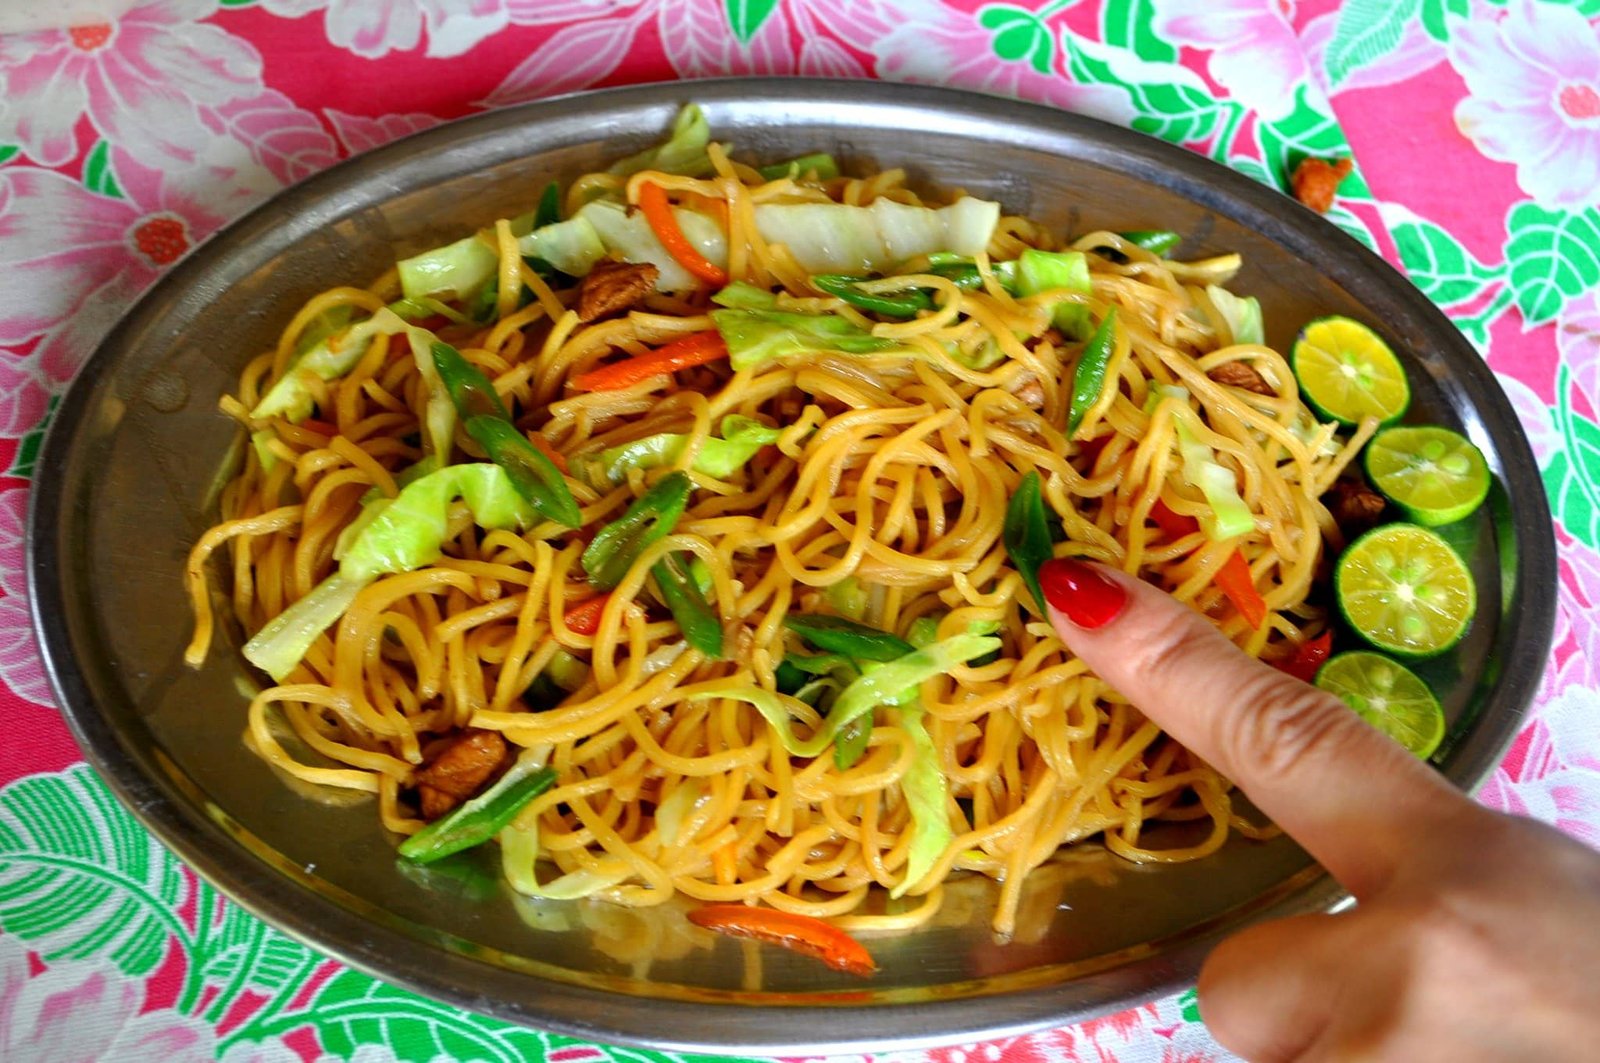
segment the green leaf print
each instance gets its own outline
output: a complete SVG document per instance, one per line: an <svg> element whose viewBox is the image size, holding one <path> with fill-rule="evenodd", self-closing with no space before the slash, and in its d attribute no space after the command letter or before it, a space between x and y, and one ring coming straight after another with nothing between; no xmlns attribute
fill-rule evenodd
<svg viewBox="0 0 1600 1063"><path fill-rule="evenodd" d="M1194 74L1175 64L1146 61L1123 48L1109 47L1068 33L1062 35L1067 50L1069 74L1080 83L1114 85L1128 90L1138 114L1131 124L1137 130L1181 145L1203 140L1213 134L1224 109Z"/></svg>
<svg viewBox="0 0 1600 1063"><path fill-rule="evenodd" d="M46 412L37 425L30 429L19 441L10 467L5 475L25 479L32 478L44 437L59 403L59 396L52 396L49 400Z"/></svg>
<svg viewBox="0 0 1600 1063"><path fill-rule="evenodd" d="M201 939L191 960L200 966L201 980L220 986L213 1008L219 1018L246 988L271 995L299 981L299 977L321 962L308 948L282 935L236 905L223 901L202 884L203 899L221 904L221 911L217 920L204 920L199 929Z"/></svg>
<svg viewBox="0 0 1600 1063"><path fill-rule="evenodd" d="M387 1044L402 1063L429 1063L437 1059L515 1063L547 1056L549 1037L536 1031L467 1012L388 985L354 971L342 970L321 987L307 1012L294 1014L295 1025L314 1022L323 1050L348 1059L361 1044Z"/></svg>
<svg viewBox="0 0 1600 1063"><path fill-rule="evenodd" d="M1592 548L1600 549L1600 472L1600 425L1577 414L1571 406L1572 385L1569 370L1563 366L1557 375L1557 402L1554 416L1564 444L1542 473L1555 517L1570 534Z"/></svg>
<svg viewBox="0 0 1600 1063"><path fill-rule="evenodd" d="M86 188L99 194L116 198L126 198L117 181L109 157L110 145L108 141L101 140L91 151L84 163L82 179Z"/></svg>
<svg viewBox="0 0 1600 1063"><path fill-rule="evenodd" d="M742 44L748 44L763 24L779 5L779 0L727 0L727 11L729 24Z"/></svg>
<svg viewBox="0 0 1600 1063"><path fill-rule="evenodd" d="M1302 160L1308 157L1327 159L1351 155L1350 148L1342 130L1331 113L1310 99L1307 87L1302 85L1297 91L1295 109L1285 118L1272 122L1258 121L1257 131L1263 162L1276 177L1279 187L1287 188L1289 175ZM1358 169L1339 186L1341 195L1365 198L1370 194Z"/></svg>
<svg viewBox="0 0 1600 1063"><path fill-rule="evenodd" d="M1471 0L1421 0L1420 15L1424 29L1436 40L1444 42L1449 39L1449 21L1451 17L1468 18L1471 11Z"/></svg>
<svg viewBox="0 0 1600 1063"><path fill-rule="evenodd" d="M1413 281L1436 304L1447 307L1475 299L1503 275L1504 267L1492 268L1477 261L1456 238L1443 228L1422 218L1412 215L1399 220L1390 220L1389 227L1403 265Z"/></svg>
<svg viewBox="0 0 1600 1063"><path fill-rule="evenodd" d="M14 145L0 145L0 166L9 161L19 153L19 148Z"/></svg>
<svg viewBox="0 0 1600 1063"><path fill-rule="evenodd" d="M1508 215L1505 257L1510 266L1509 279L1527 327L1531 328L1553 320L1567 300L1582 294L1600 282L1600 212L1591 207L1580 210L1547 210L1527 200L1514 206Z"/></svg>
<svg viewBox="0 0 1600 1063"><path fill-rule="evenodd" d="M1182 1018L1187 1022L1196 1023L1202 1021L1198 1000L1197 989L1191 988L1181 995L1178 1001Z"/></svg>
<svg viewBox="0 0 1600 1063"><path fill-rule="evenodd" d="M1105 3L1102 7L1102 38L1106 44L1128 49L1146 60L1171 62L1179 59L1179 49L1155 34L1152 28L1156 0L1125 0L1118 3Z"/></svg>
<svg viewBox="0 0 1600 1063"><path fill-rule="evenodd" d="M1360 242L1370 250L1377 250L1376 238L1362 218L1342 204L1337 203L1324 215L1325 219Z"/></svg>
<svg viewBox="0 0 1600 1063"><path fill-rule="evenodd" d="M1010 5L998 4L982 8L979 14L979 25L996 33L990 45L998 57L1009 62L1027 61L1040 74L1051 74L1054 64L1054 45L1051 33L1034 12Z"/></svg>
<svg viewBox="0 0 1600 1063"><path fill-rule="evenodd" d="M1335 29L1324 58L1324 64L1331 85L1336 87L1356 71L1375 62L1395 50L1401 40L1406 24L1416 16L1420 0L1346 0L1340 7Z"/></svg>
<svg viewBox="0 0 1600 1063"><path fill-rule="evenodd" d="M147 975L162 962L174 937L187 947L190 935L176 913L188 897L187 881L176 858L154 840L114 798L87 765L79 764L60 774L35 775L15 781L0 791L0 928L29 942L47 961L104 957L129 976Z"/></svg>

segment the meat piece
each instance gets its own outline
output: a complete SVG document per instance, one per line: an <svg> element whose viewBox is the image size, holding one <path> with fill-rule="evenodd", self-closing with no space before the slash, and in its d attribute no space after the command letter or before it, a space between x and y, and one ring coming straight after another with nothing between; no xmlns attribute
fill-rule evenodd
<svg viewBox="0 0 1600 1063"><path fill-rule="evenodd" d="M577 308L579 321L588 322L629 309L640 301L653 290L660 271L654 264L640 264L603 260L598 262L580 284Z"/></svg>
<svg viewBox="0 0 1600 1063"><path fill-rule="evenodd" d="M1247 362L1240 360L1220 364L1209 372L1209 377L1218 383L1267 396L1276 396L1277 392L1256 369Z"/></svg>
<svg viewBox="0 0 1600 1063"><path fill-rule="evenodd" d="M1305 158L1295 169L1291 177L1291 184L1294 197L1300 202L1319 213L1326 213L1333 205L1338 185L1353 170L1353 161L1346 156L1331 163L1321 159Z"/></svg>
<svg viewBox="0 0 1600 1063"><path fill-rule="evenodd" d="M1042 409L1045 403L1046 395L1041 381L1032 373L1024 373L1019 376L1012 388L1012 393L1026 405L1036 410Z"/></svg>
<svg viewBox="0 0 1600 1063"><path fill-rule="evenodd" d="M468 730L449 744L426 766L416 772L414 777L424 818L431 820L443 815L476 793L501 764L506 754L506 743L499 732L487 730Z"/></svg>
<svg viewBox="0 0 1600 1063"><path fill-rule="evenodd" d="M1334 483L1323 499L1335 521L1349 539L1379 523L1387 504L1384 497L1358 478L1342 478Z"/></svg>

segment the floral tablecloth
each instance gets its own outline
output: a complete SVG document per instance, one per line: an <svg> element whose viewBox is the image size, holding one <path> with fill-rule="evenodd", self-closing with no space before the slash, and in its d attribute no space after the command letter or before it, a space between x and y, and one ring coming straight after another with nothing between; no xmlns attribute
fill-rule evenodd
<svg viewBox="0 0 1600 1063"><path fill-rule="evenodd" d="M23 571L23 519L41 433L57 396L112 321L188 248L274 191L348 156L457 115L591 86L741 73L885 78L971 87L1090 113L1181 144L1280 188L1299 157L1353 154L1358 164L1329 218L1402 267L1480 348L1527 425L1556 515L1562 565L1555 649L1532 716L1481 798L1600 843L1600 19L1600 0L1025 0L1008 2L877 0L120 0L118 16L97 22L88 0L0 6L0 19L37 25L70 8L81 21L67 28L0 33L0 513L0 713L6 721L0 801L0 1060L261 1063L303 1060L656 1060L664 1057L506 1026L384 985L282 937L219 897L139 828L86 766L54 707L32 641ZM951 1060L1201 1061L1228 1057L1204 1033L1192 992L1101 1021L1007 1041L912 1055Z"/></svg>

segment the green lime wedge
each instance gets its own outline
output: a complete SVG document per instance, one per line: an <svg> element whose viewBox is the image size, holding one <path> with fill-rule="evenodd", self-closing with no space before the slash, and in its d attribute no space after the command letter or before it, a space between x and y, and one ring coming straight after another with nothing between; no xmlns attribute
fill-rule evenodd
<svg viewBox="0 0 1600 1063"><path fill-rule="evenodd" d="M1435 532L1413 524L1398 523L1379 527L1357 539L1340 556L1335 571L1335 594L1346 621L1361 637L1379 649L1404 656L1427 657L1444 652L1458 643L1474 615L1476 604L1475 582L1459 555Z"/></svg>
<svg viewBox="0 0 1600 1063"><path fill-rule="evenodd" d="M1350 651L1333 656L1319 669L1314 684L1342 700L1364 719L1419 757L1427 758L1438 748L1445 734L1446 720L1438 701L1422 679L1402 665L1382 655L1366 651Z"/></svg>
<svg viewBox="0 0 1600 1063"><path fill-rule="evenodd" d="M1368 327L1348 317L1333 316L1316 319L1302 329L1291 350L1291 366L1305 398L1320 416L1352 426L1371 416L1387 425L1405 414L1411 395L1405 371L1388 345Z"/></svg>
<svg viewBox="0 0 1600 1063"><path fill-rule="evenodd" d="M1482 453L1463 436L1446 428L1434 426L1397 426L1380 431L1365 448L1365 470L1373 485L1420 525L1436 526L1462 520L1480 507L1490 488L1490 474Z"/></svg>

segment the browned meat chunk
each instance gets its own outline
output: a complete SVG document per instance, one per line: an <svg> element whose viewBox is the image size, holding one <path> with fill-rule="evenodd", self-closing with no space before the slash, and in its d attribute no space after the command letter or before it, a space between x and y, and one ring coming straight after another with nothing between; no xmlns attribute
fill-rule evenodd
<svg viewBox="0 0 1600 1063"><path fill-rule="evenodd" d="M1046 397L1043 385L1033 373L1027 373L1021 375L1012 390L1018 399L1028 406L1036 410L1043 408Z"/></svg>
<svg viewBox="0 0 1600 1063"><path fill-rule="evenodd" d="M659 269L654 265L601 260L580 283L577 311L580 322L589 322L631 308L652 291L659 275Z"/></svg>
<svg viewBox="0 0 1600 1063"><path fill-rule="evenodd" d="M486 730L469 730L443 749L428 765L416 772L415 777L421 810L424 818L431 820L443 815L476 793L500 765L506 754L506 743L499 732Z"/></svg>
<svg viewBox="0 0 1600 1063"><path fill-rule="evenodd" d="M1278 393L1253 366L1243 361L1231 361L1220 365L1210 371L1208 376L1217 383L1268 396L1274 396Z"/></svg>
<svg viewBox="0 0 1600 1063"><path fill-rule="evenodd" d="M1324 501L1337 524L1347 537L1352 537L1376 525L1381 520L1387 501L1358 478L1343 478L1338 480L1324 497Z"/></svg>
<svg viewBox="0 0 1600 1063"><path fill-rule="evenodd" d="M1346 156L1331 163L1320 159L1306 158L1295 169L1291 177L1291 184L1294 196L1299 201L1319 213L1326 213L1333 205L1338 185L1353 169L1353 161Z"/></svg>

